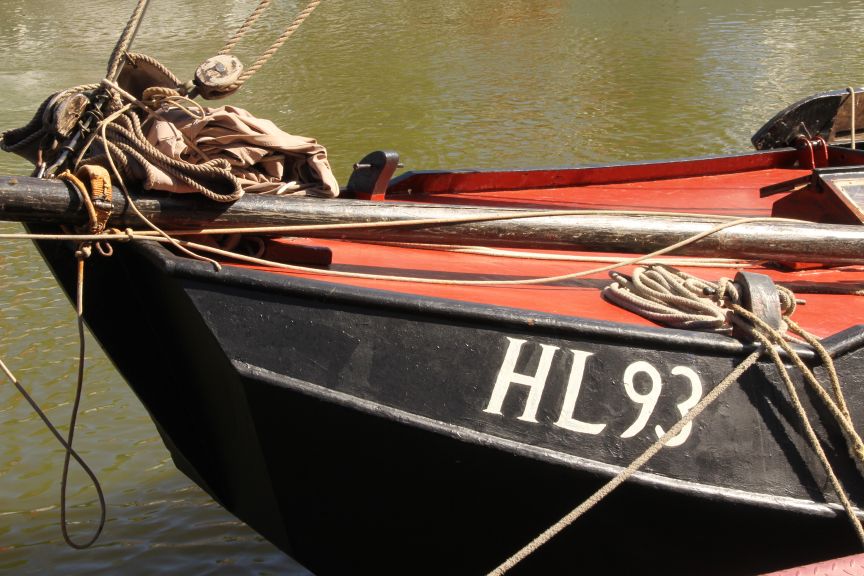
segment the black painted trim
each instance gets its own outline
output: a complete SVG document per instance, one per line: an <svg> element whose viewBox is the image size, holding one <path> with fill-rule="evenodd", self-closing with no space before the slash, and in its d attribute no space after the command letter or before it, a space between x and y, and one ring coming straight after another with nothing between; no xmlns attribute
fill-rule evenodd
<svg viewBox="0 0 864 576"><path fill-rule="evenodd" d="M231 363L242 377L320 399L373 416L384 418L403 424L445 435L459 442L465 441L545 462L553 462L574 469L610 478L622 471L622 467L494 436L461 426L450 424L367 400L306 381L294 378L234 359ZM813 516L830 518L842 516L845 512L839 504L819 503L801 499L769 495L679 480L647 472L636 472L630 480L649 487L662 488L715 501L732 502L770 509L802 513ZM864 519L864 511L856 508L857 515Z"/></svg>
<svg viewBox="0 0 864 576"><path fill-rule="evenodd" d="M521 309L472 303L435 297L418 297L408 294L300 278L289 274L275 274L262 271L224 266L221 271L215 271L210 264L176 256L160 245L135 241L132 245L161 270L171 275L224 285L234 285L270 291L290 292L311 298L368 307L378 307L443 318L495 324L505 328L536 331L541 330L549 335L589 337L604 341L658 347L671 350L699 351L732 356L743 356L755 349L754 344L745 344L733 338L717 334L585 319L577 317L547 314ZM825 341L830 353L835 356L864 346L864 325L857 325L829 337ZM804 360L814 360L815 354L808 348L795 346Z"/></svg>

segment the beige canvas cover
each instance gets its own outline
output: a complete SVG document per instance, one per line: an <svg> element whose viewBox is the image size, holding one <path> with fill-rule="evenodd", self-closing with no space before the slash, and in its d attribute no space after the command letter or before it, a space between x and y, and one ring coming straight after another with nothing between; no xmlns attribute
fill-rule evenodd
<svg viewBox="0 0 864 576"><path fill-rule="evenodd" d="M277 127L272 121L255 117L244 109L230 106L203 109L204 115L196 114L200 108L162 108L145 125L147 139L163 153L173 158L196 164L219 158L227 160L231 165L231 171L241 182L244 192L266 194L284 194L335 197L339 192L339 186L329 164L325 148L314 139L288 134ZM147 173L145 188L175 192L195 192L192 188L154 165Z"/></svg>

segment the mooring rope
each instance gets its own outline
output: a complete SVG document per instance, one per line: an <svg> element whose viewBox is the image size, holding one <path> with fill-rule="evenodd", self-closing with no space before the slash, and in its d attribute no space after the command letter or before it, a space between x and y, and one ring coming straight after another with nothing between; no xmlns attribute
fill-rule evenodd
<svg viewBox="0 0 864 576"><path fill-rule="evenodd" d="M762 354L762 350L756 350L735 367L727 376L659 439L641 454L628 466L578 506L551 526L489 573L489 576L501 576L506 573L591 509L628 479L653 457L668 442L682 431L686 425L697 417L724 392L748 369L757 361Z"/></svg>
<svg viewBox="0 0 864 576"><path fill-rule="evenodd" d="M704 310L704 297L708 292L719 306L726 309L725 322L743 327L760 345L668 431L641 454L628 466L583 502L492 571L488 576L502 576L595 506L641 468L688 424L696 418L765 353L771 358L784 385L809 443L816 454L851 523L860 543L864 547L864 529L846 492L823 449L777 348L785 352L829 410L846 437L851 456L860 470L864 469L864 445L852 422L832 359L820 342L789 318L794 308L794 297L779 290L784 321L793 332L797 333L813 346L828 372L835 398L831 398L812 371L789 344L785 335L739 304L737 290L727 278L713 284L681 272L665 270L650 276L648 282L628 281L619 284L616 293L632 290L641 294L640 298L629 300L617 294L627 308L637 312L638 304L645 303L644 316L652 318L656 311L655 303L671 309L677 303L692 298L698 304L684 306L681 316L692 315L691 322L701 321ZM687 322L681 318L665 318L666 323L677 326ZM713 321L705 324L704 329L718 330Z"/></svg>

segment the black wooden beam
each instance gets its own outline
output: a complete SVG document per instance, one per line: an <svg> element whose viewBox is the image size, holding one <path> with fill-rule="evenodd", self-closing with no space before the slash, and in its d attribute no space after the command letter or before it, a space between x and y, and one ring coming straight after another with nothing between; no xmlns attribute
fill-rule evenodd
<svg viewBox="0 0 864 576"><path fill-rule="evenodd" d="M633 253L651 252L710 229L723 220L713 217L686 217L598 214L594 215L558 216L524 219L396 228L325 230L307 230L290 233L296 236L475 245L516 248L559 249ZM488 216L494 214L517 214L527 212L523 209L458 206L397 202L375 202L360 200L246 195L233 204L220 204L196 195L153 195L135 197L135 205L148 219L165 229L227 228L261 226L306 226ZM864 263L864 227L856 226L777 221L745 224L726 229L679 250L676 254L797 262L834 263ZM0 177L0 220L65 224L85 224L87 219L82 201L75 190L62 182L22 177ZM140 228L142 223L119 193L115 193L111 226Z"/></svg>

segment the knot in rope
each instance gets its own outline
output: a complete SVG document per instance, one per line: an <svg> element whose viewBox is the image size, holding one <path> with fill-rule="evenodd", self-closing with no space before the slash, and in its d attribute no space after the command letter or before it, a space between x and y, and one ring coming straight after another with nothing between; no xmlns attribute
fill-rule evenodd
<svg viewBox="0 0 864 576"><path fill-rule="evenodd" d="M141 101L150 109L154 111L160 108L164 105L174 100L183 97L179 89L162 86L151 86L143 90Z"/></svg>

